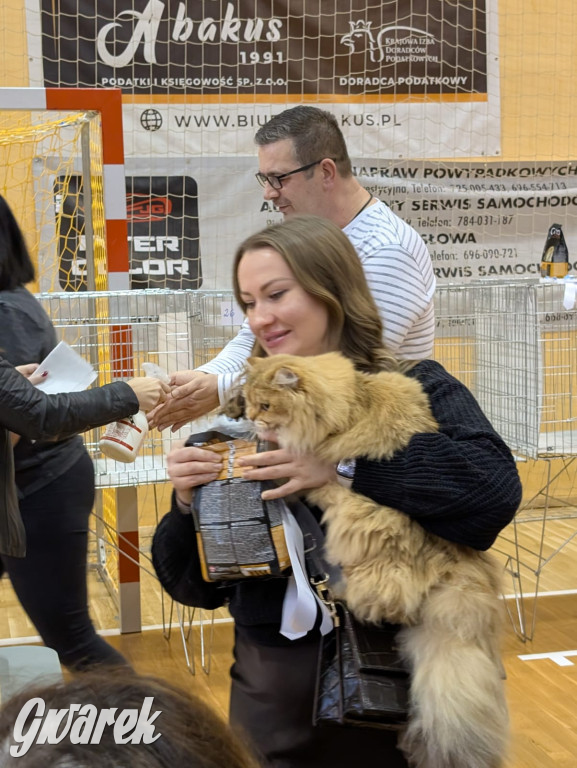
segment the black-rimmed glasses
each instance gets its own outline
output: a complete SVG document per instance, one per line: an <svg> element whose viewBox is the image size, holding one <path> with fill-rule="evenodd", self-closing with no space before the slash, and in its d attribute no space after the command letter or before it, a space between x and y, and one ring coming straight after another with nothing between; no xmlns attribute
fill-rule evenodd
<svg viewBox="0 0 577 768"><path fill-rule="evenodd" d="M318 160L305 165L289 172L278 175L265 174L258 172L255 174L256 178L261 185L261 186L265 187L267 183L275 190L280 190L282 187L282 180L290 176L307 170L321 163L326 158L322 158Z"/></svg>

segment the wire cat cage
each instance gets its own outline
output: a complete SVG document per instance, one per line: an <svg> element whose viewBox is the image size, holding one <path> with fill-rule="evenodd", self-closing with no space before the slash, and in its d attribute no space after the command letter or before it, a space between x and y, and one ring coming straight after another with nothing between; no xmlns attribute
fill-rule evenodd
<svg viewBox="0 0 577 768"><path fill-rule="evenodd" d="M547 522L554 509L562 509L564 518L577 517L577 511L570 491L567 498L559 498L554 492L556 480L561 476L570 477L570 469L577 456L577 312L565 282L519 282L508 283L488 282L463 286L438 286L435 303L437 324L435 356L456 376L469 386L494 426L507 443L519 461L544 461L547 466L544 482L519 511L513 524L500 538L497 546L502 547L506 556L506 569L512 580L515 599L515 611L510 613L515 631L524 640L533 638L541 571L573 538L577 532L554 544L547 540ZM539 521L540 531L537 541L527 546L519 526L529 518ZM529 612L525 597L531 598Z"/></svg>
<svg viewBox="0 0 577 768"><path fill-rule="evenodd" d="M50 293L37 296L56 327L58 335L94 366L98 374L97 384L107 383L114 379L143 375L142 363L154 363L167 373L194 368L210 359L235 335L242 320L230 293L159 290L121 292ZM97 447L102 430L98 429L85 434L85 443L95 463L97 483L101 488L166 481L165 455L182 436L178 433L149 431L134 463L127 464L105 457Z"/></svg>
<svg viewBox="0 0 577 768"><path fill-rule="evenodd" d="M167 373L195 368L215 355L237 331L242 320L230 293L158 290L119 292L50 293L37 296L57 329L58 336L92 364L98 374L96 384L105 384L114 379L142 375L142 363L154 363ZM157 484L167 481L166 456L173 446L190 433L191 425L176 432L149 430L133 463L118 462L101 453L99 443L103 428L84 433L85 444L94 462L96 482L99 492L95 509L97 552L95 565L118 603L121 632L138 631L141 627L140 582L142 568L147 569L148 556L141 546L140 534L143 527L153 527L158 520ZM152 491L144 497L143 490L148 486ZM145 507L154 506L153 516Z"/></svg>

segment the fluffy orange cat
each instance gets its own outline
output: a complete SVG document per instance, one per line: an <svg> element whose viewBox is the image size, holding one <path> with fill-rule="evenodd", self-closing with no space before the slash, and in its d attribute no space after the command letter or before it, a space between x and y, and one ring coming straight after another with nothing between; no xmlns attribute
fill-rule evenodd
<svg viewBox="0 0 577 768"><path fill-rule="evenodd" d="M401 633L402 650L412 665L411 717L399 744L415 768L498 768L502 763L508 738L508 720L499 647L502 618L500 599L500 568L490 555L442 539L428 532L404 513L378 504L334 482L306 493L308 501L324 510L327 560L342 567L343 583L335 587L358 619L376 623L385 620L405 625ZM348 359L336 352L314 357L277 356L250 359L243 391L247 415L259 433L275 431L279 445L298 454L313 454L335 464L344 458L386 459L407 445L413 434L437 431L428 400L419 382L398 372L359 373Z"/></svg>

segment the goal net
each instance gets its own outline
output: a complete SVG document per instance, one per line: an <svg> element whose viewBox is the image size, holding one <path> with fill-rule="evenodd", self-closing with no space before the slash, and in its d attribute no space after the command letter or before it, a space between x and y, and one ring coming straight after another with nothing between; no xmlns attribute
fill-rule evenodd
<svg viewBox="0 0 577 768"><path fill-rule="evenodd" d="M61 339L76 349L98 371L98 385L116 378L140 374L145 361L170 371L196 367L214 355L236 332L241 319L234 312L230 292L194 292L177 289L105 290L115 267L114 258L122 248L127 255L129 241L136 242L137 251L143 239L161 241L170 247L171 236L137 234L136 225L146 225L165 211L171 200L139 195L135 177L126 184L117 145L111 164L102 112L95 110L73 110L73 105L82 99L81 89L52 89L51 100L69 105L71 110L0 110L0 193L5 196L22 228L37 269L36 290ZM121 626L138 628L140 618L123 619L123 610L134 611L139 603L134 588L140 578L139 564L150 571L140 540L141 532L150 532L160 512L168 505L165 455L179 435L150 431L134 464L126 465L107 459L99 450L100 429L84 434L85 444L94 462L99 493L97 497L93 561L120 599ZM113 239L118 209L127 201L132 228L125 228L124 240ZM5 89L1 97L18 103L37 96L30 92ZM131 262L134 279L124 287L139 288L138 275L150 275L136 257ZM138 515L127 521L121 504L138 511ZM134 499L127 498L125 489L133 489Z"/></svg>
<svg viewBox="0 0 577 768"><path fill-rule="evenodd" d="M0 193L5 197L22 229L37 271L36 291L43 292L86 290L89 286L98 291L107 287L107 264L105 244L105 222L102 178L103 172L100 113L89 111L56 112L52 111L13 111L0 109Z"/></svg>

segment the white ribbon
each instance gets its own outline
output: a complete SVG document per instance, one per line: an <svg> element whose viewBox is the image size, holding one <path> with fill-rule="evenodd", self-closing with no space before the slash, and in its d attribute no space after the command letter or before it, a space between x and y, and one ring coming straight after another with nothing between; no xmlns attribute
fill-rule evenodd
<svg viewBox="0 0 577 768"><path fill-rule="evenodd" d="M313 628L317 615L317 610L320 606L322 618L320 629L321 634L325 635L333 629L333 620L327 607L313 589L310 583L306 572L303 535L300 527L290 510L283 503L282 516L285 537L292 567L292 573L289 579L283 605L280 634L291 640L295 640L304 636Z"/></svg>
<svg viewBox="0 0 577 768"><path fill-rule="evenodd" d="M577 290L577 283L573 282L566 282L563 303L564 308L569 311L575 307Z"/></svg>

